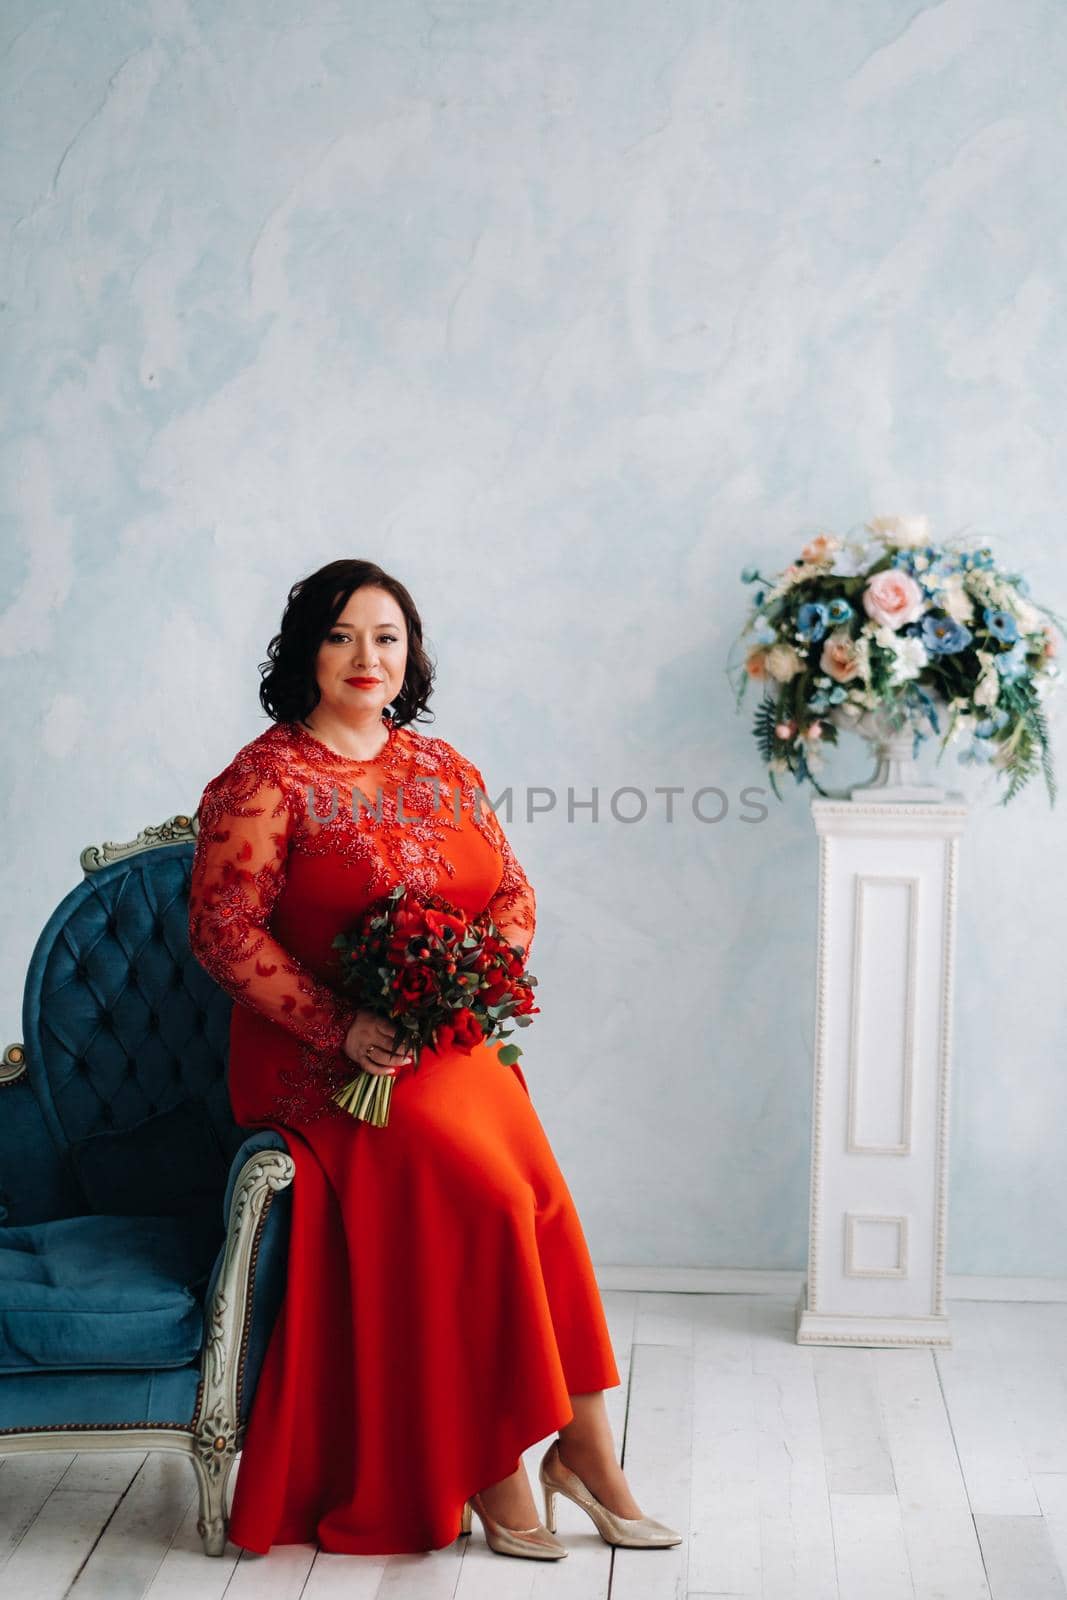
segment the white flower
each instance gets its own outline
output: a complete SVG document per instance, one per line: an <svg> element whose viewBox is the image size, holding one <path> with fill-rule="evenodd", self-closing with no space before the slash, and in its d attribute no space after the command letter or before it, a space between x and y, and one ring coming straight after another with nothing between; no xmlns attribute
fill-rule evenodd
<svg viewBox="0 0 1067 1600"><path fill-rule="evenodd" d="M982 667L982 672L972 695L973 704L977 707L990 708L996 705L1000 686L1000 678L995 665L995 656L991 651L977 650L977 655Z"/></svg>
<svg viewBox="0 0 1067 1600"><path fill-rule="evenodd" d="M897 638L896 658L891 669L890 682L892 686L897 686L907 680L917 678L920 672L928 663L928 653L921 639L913 637Z"/></svg>
<svg viewBox="0 0 1067 1600"><path fill-rule="evenodd" d="M801 657L793 647L786 643L778 642L769 649L764 658L765 671L778 682L787 683L801 670L804 664Z"/></svg>
<svg viewBox="0 0 1067 1600"><path fill-rule="evenodd" d="M930 542L929 518L925 515L895 515L886 517L877 517L865 525L882 538L885 543L903 547L914 547L926 545Z"/></svg>
<svg viewBox="0 0 1067 1600"><path fill-rule="evenodd" d="M929 659L927 650L920 638L900 635L887 625L881 624L874 627L873 636L877 644L895 656L890 671L889 685L895 687L910 679L916 678Z"/></svg>
<svg viewBox="0 0 1067 1600"><path fill-rule="evenodd" d="M885 553L884 547L877 541L869 541L863 544L852 542L837 552L833 564L830 568L831 575L849 577L862 575L879 560L883 558Z"/></svg>
<svg viewBox="0 0 1067 1600"><path fill-rule="evenodd" d="M965 581L970 593L987 605L995 609L1013 611L1017 598L1017 592L1013 586L1007 583L988 569L974 568L967 573Z"/></svg>
<svg viewBox="0 0 1067 1600"><path fill-rule="evenodd" d="M942 608L948 616L960 623L969 623L975 614L973 604L964 587L962 576L957 573L946 575L942 583L939 599Z"/></svg>

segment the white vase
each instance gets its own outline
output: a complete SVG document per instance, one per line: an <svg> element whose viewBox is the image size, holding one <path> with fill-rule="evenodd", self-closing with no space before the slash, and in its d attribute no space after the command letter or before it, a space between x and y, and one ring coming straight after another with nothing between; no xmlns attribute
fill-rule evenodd
<svg viewBox="0 0 1067 1600"><path fill-rule="evenodd" d="M849 798L888 802L923 801L935 803L945 801L945 786L922 782L913 753L915 727L931 729L926 716L908 721L897 731L890 706L883 706L863 711L858 717L852 717L839 706L831 709L830 718L838 728L854 731L873 745L877 765L869 780L849 788Z"/></svg>

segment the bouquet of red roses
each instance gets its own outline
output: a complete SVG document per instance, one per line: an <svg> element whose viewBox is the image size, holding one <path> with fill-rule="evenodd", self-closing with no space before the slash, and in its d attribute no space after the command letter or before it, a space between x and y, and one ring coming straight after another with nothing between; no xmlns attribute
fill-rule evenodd
<svg viewBox="0 0 1067 1600"><path fill-rule="evenodd" d="M509 1038L508 1019L526 1027L540 1008L532 1003L537 979L524 971L523 951L507 942L486 911L471 919L439 895L422 895L401 883L365 911L357 923L332 941L340 952L342 983L358 992L360 1006L394 1022L393 1051L413 1056L416 1069L424 1046L439 1049L453 1045L469 1054L477 1044L496 1035ZM361 1069L332 1096L349 1113L376 1126L387 1126L394 1078ZM523 1053L511 1043L498 1050L499 1059L508 1066Z"/></svg>

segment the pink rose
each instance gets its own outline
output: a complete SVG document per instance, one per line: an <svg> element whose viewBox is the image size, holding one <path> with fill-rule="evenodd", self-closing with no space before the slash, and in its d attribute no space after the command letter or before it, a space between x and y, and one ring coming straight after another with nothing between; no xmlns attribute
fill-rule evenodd
<svg viewBox="0 0 1067 1600"><path fill-rule="evenodd" d="M907 573L891 567L874 574L869 581L862 595L864 609L873 620L894 630L914 620L923 609L923 594L917 582Z"/></svg>
<svg viewBox="0 0 1067 1600"><path fill-rule="evenodd" d="M831 633L824 643L819 662L820 670L833 678L840 684L863 675L856 642L852 640L846 628L840 628Z"/></svg>

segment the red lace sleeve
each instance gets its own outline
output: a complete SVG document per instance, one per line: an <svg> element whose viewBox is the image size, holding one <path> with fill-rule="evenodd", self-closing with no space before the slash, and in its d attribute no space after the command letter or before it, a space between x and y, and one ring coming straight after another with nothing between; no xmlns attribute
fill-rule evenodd
<svg viewBox="0 0 1067 1600"><path fill-rule="evenodd" d="M521 866L490 802L491 798L481 773L473 763L469 763L470 779L480 794L475 796L475 816L481 819L483 827L495 845L501 858L503 869L501 880L486 908L507 940L520 947L526 958L534 936L536 921L536 900L534 891Z"/></svg>
<svg viewBox="0 0 1067 1600"><path fill-rule="evenodd" d="M269 932L270 913L285 880L290 820L287 795L276 774L268 774L240 753L225 771L207 785L198 809L199 828L191 874L188 924L191 950L211 977L236 1000L269 1018L318 1050L340 1049L356 1010L291 955Z"/></svg>

